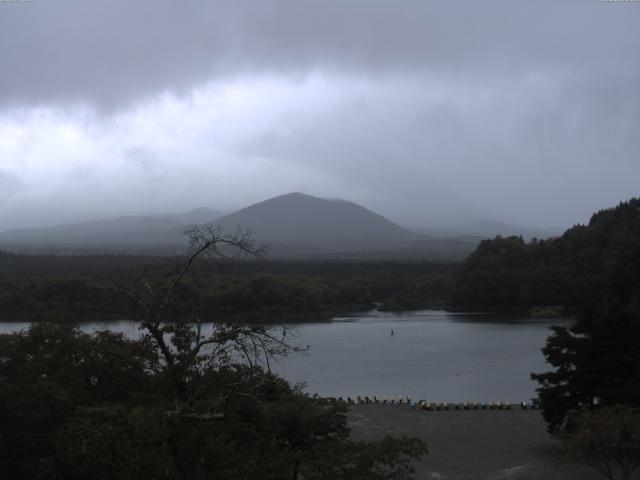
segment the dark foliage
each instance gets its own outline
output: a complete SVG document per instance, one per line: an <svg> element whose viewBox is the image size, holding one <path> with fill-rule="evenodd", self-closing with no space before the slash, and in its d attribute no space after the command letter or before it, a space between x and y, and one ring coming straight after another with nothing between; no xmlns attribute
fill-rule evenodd
<svg viewBox="0 0 640 480"><path fill-rule="evenodd" d="M498 238L483 241L476 250L460 267L453 289L452 301L456 305L503 307L526 307L538 305L554 305L577 306L616 297L625 303L640 289L640 199L632 199L613 208L595 213L587 226L578 225L568 230L559 238L526 242L520 237Z"/></svg>
<svg viewBox="0 0 640 480"><path fill-rule="evenodd" d="M385 309L409 309L443 305L448 301L453 265L428 263L412 264L384 263L246 262L223 265L224 274L201 265L194 265L192 275L182 283L175 294L182 300L175 305L189 305L189 313L196 312L203 317L220 316L227 318L259 318L266 321L281 320L293 321L319 315L372 308L374 302L383 303ZM4 254L0 257L0 319L69 319L79 321L88 317L109 315L130 318L136 309L127 297L115 294L111 287L114 281L123 282L157 277L169 271L180 259L128 257L118 256L69 257L32 256ZM174 314L184 313L174 306Z"/></svg>
<svg viewBox="0 0 640 480"><path fill-rule="evenodd" d="M282 380L256 366L213 362L215 355L209 355L195 368L183 369L180 381L184 389L177 388L175 379L152 342L127 340L118 334L102 331L90 336L67 324L39 322L26 332L0 336L0 460L5 478L17 479L116 479L293 478L293 471L300 471L300 478L409 478L411 471L408 461L423 454L425 448L419 441L400 439L366 444L349 442L345 420L346 406L335 402L308 397Z"/></svg>
<svg viewBox="0 0 640 480"><path fill-rule="evenodd" d="M619 404L640 407L640 307L636 301L624 306L597 306L585 308L573 327L555 327L543 351L548 361L556 370L531 376L541 384L538 393L544 416L551 432L570 432L576 428L575 415L582 411L609 405Z"/></svg>
<svg viewBox="0 0 640 480"><path fill-rule="evenodd" d="M43 322L33 326L27 333L0 336L0 420L2 426L0 437L0 463L7 478L42 478L52 473L58 458L59 432L73 417L78 406L135 402L136 392L154 392L159 364L155 352L146 345L125 340L121 335L103 331L92 336L82 333L69 324L51 324Z"/></svg>
<svg viewBox="0 0 640 480"><path fill-rule="evenodd" d="M634 199L615 208L598 212L587 227L574 227L556 242L557 255L565 255L564 262L557 260L575 279L574 286L570 293L573 302L585 304L572 327L555 327L543 351L548 361L556 370L531 376L541 384L538 391L543 413L551 431L570 433L578 429L582 412L608 406L623 405L640 408L640 200Z"/></svg>

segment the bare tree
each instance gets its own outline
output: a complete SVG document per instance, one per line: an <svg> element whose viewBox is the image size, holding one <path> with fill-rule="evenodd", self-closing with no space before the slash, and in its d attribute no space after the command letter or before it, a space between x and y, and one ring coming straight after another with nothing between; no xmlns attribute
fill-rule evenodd
<svg viewBox="0 0 640 480"><path fill-rule="evenodd" d="M571 453L580 455L586 463L596 469L610 480L629 480L640 465L640 414L637 410L620 406L606 407L595 410L585 412L577 416L577 428L575 432L565 437L565 441Z"/></svg>
<svg viewBox="0 0 640 480"><path fill-rule="evenodd" d="M167 273L141 274L137 279L127 281L113 280L117 291L127 296L136 307L140 316L140 326L147 340L153 342L160 352L167 371L176 373L175 378L184 379L186 370L199 369L205 359L209 368L213 364L228 365L240 357L251 367L261 365L270 370L269 360L273 357L302 349L292 343L290 332L283 326L275 328L263 324L257 325L218 321L208 322L211 330L205 333L201 320L194 310L182 308L179 318L167 318L176 315L177 291L198 263L202 263L220 267L222 263L232 261L240 257L262 258L265 252L264 248L257 244L251 232L238 229L232 234L226 234L220 226L192 226L185 233L189 242L189 247L184 261Z"/></svg>

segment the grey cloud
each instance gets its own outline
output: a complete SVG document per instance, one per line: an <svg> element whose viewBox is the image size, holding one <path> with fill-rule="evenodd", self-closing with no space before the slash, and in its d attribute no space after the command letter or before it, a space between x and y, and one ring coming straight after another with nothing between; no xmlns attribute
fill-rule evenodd
<svg viewBox="0 0 640 480"><path fill-rule="evenodd" d="M118 106L164 90L183 92L210 78L256 73L301 74L317 69L377 77L389 74L478 76L501 79L506 72L578 71L585 75L627 69L631 52L637 52L640 42L637 32L640 10L636 5L618 5L595 1L563 1L515 2L509 1L451 2L356 0L337 2L294 0L249 2L196 0L180 2L169 0L146 2L64 0L55 2L11 2L0 5L0 56L4 70L0 80L0 101L9 104L85 101L104 106ZM632 61L632 68L637 71L637 61Z"/></svg>
<svg viewBox="0 0 640 480"><path fill-rule="evenodd" d="M19 177L15 175L10 172L0 169L0 197L4 197L7 198L13 194L20 191L24 187L24 183Z"/></svg>
<svg viewBox="0 0 640 480"><path fill-rule="evenodd" d="M127 148L123 153L130 163L138 168L142 172L149 177L159 176L161 168L158 161L156 153L150 148L142 146L137 146L135 147Z"/></svg>
<svg viewBox="0 0 640 480"><path fill-rule="evenodd" d="M340 196L359 201L405 223L419 224L437 215L439 223L451 218L488 217L541 225L586 221L590 212L638 193L640 127L640 4L635 2L602 2L598 0L482 1L369 0L191 1L156 0L152 2L62 0L54 2L0 2L0 109L6 124L21 125L21 113L54 103L70 124L89 123L91 154L99 158L86 169L97 172L103 189L98 212L87 207L84 216L118 211L179 208L206 205L228 209L286 191L303 189L316 195ZM268 127L240 108L238 115L216 117L216 102L188 103L195 91L206 97L210 85L232 85L240 79L270 79L262 85L281 82L283 102L296 103L286 112L258 111ZM173 135L164 127L139 136L135 130L147 121L126 123L138 108L167 115L165 123L172 124L171 110L154 109L164 93L181 105L180 118L191 118L198 108L212 112L202 123L185 127L190 134ZM64 165L74 147L55 144L58 137L42 140L48 163ZM60 186L59 210L76 205L86 190L68 180ZM314 88L304 89L314 74L330 83L331 108L319 108ZM117 115L75 117L69 103L80 102ZM15 190L16 179L0 172L0 193ZM22 211L17 201L0 212L17 223ZM30 207L36 219L44 202L35 196ZM98 169L112 159L111 153L124 167ZM226 127L231 140L215 132ZM19 166L22 153L9 160ZM447 206L436 202L448 197Z"/></svg>
<svg viewBox="0 0 640 480"><path fill-rule="evenodd" d="M525 79L493 92L489 84L475 87L477 102L456 98L457 94L469 96L469 87L456 87L438 102L430 98L428 83L423 91L413 83L399 83L388 88L395 93L391 95L375 90L362 102L346 103L330 115L312 119L282 134L269 132L244 146L249 155L265 155L316 165L333 175L348 179L352 185L368 188L371 193L364 203L408 224L458 223L479 218L493 218L542 226L557 225L568 226L578 221L586 221L592 211L638 194L637 179L640 174L637 156L640 146L640 137L634 134L640 122L640 97L632 95L633 87L628 78L610 78L601 85L573 76L533 81ZM464 197L474 200L486 208L471 204Z"/></svg>

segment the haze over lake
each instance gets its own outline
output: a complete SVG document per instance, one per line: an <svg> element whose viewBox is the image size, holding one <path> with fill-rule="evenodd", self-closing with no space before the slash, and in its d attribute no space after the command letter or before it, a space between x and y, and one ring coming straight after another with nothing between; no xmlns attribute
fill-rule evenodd
<svg viewBox="0 0 640 480"><path fill-rule="evenodd" d="M307 382L306 391L324 396L392 396L407 395L415 400L459 402L468 401L530 401L535 395L536 384L528 378L530 373L549 370L541 351L552 325L572 323L569 319L542 320L480 314L458 314L429 310L404 312L387 312L371 311L336 317L326 322L287 324L295 333L297 344L310 346L308 352L287 357L271 364L273 370L292 382ZM134 337L138 334L137 326L128 320L108 323L91 321L82 325L83 330L89 332L107 327ZM0 334L28 327L29 323L0 323Z"/></svg>

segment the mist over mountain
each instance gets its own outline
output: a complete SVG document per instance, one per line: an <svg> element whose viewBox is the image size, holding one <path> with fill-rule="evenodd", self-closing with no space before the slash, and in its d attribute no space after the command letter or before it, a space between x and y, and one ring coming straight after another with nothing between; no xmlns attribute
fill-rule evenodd
<svg viewBox="0 0 640 480"><path fill-rule="evenodd" d="M478 238L436 238L407 229L364 207L349 201L338 199L326 199L300 193L288 193L257 203L217 219L219 212L201 208L180 214L142 217L132 216L39 228L17 229L0 232L0 247L15 251L50 251L66 253L84 252L155 253L176 253L184 250L187 242L183 233L187 225L211 223L231 232L239 228L252 231L257 243L267 245L270 257L305 258L365 258L369 259L406 258L460 259L472 252Z"/></svg>
<svg viewBox="0 0 640 480"><path fill-rule="evenodd" d="M300 193L289 193L250 206L219 219L215 223L229 230L239 227L252 230L257 240L271 244L273 249L293 248L299 251L307 251L311 252L379 249L397 246L420 240L422 236L398 225L378 214L352 202L338 199L324 199Z"/></svg>
<svg viewBox="0 0 640 480"><path fill-rule="evenodd" d="M419 229L435 229L461 232L471 224L486 221L512 223L512 219L487 208L481 203L470 199L435 180L425 172L411 165L388 163L366 172L352 172L353 176L366 176L369 184L375 193L363 203L373 210L401 225L412 230ZM402 191L396 191L390 180L402 177Z"/></svg>
<svg viewBox="0 0 640 480"><path fill-rule="evenodd" d="M154 217L170 219L186 225L210 223L223 216L226 212L220 210L203 207L198 207L183 213L158 215Z"/></svg>
<svg viewBox="0 0 640 480"><path fill-rule="evenodd" d="M431 236L437 238L461 238L469 240L472 239L476 241L493 238L498 235L503 236L521 236L526 239L536 238L541 239L560 235L565 229L564 227L554 226L543 228L528 227L497 221L484 220L480 221L475 221L460 225L447 227L438 228L418 226L410 229L419 233Z"/></svg>
<svg viewBox="0 0 640 480"><path fill-rule="evenodd" d="M238 229L251 230L258 242L267 246L270 257L305 258L381 259L418 258L456 260L462 259L472 251L480 240L497 236L519 235L528 238L545 238L557 234L561 229L533 229L492 220L473 220L488 212L463 201L458 202L458 214L445 223L439 205L451 198L443 194L440 202L433 202L424 208L424 221L407 228L382 215L351 201L322 198L297 192L277 196L251 205L226 215L219 210L201 207L180 213L143 216L129 216L35 228L12 229L0 233L0 247L12 251L70 253L114 253L170 254L182 252L186 245L184 230L193 224L216 224L228 232ZM434 189L430 195L441 193Z"/></svg>
<svg viewBox="0 0 640 480"><path fill-rule="evenodd" d="M123 17L119 2L69 2L69 9L52 2L2 2L0 33L5 51L0 88L0 230L68 223L147 212L155 215L210 204L229 212L287 191L303 191L320 197L343 198L359 203L405 227L456 231L472 223L487 221L531 227L568 226L587 220L594 209L637 195L640 173L638 124L640 63L639 2L568 1L564 2L431 2L407 0L401 5L383 0L344 2L195 2L187 8L172 2L155 2L152 16L144 3L127 5L129 15Z"/></svg>
<svg viewBox="0 0 640 480"><path fill-rule="evenodd" d="M37 228L12 229L0 233L0 245L4 245L16 250L47 247L65 247L77 249L87 248L92 249L103 248L107 250L114 247L124 250L135 247L176 246L184 243L183 229L192 224L210 223L223 214L219 210L201 207L187 212L154 216L130 216Z"/></svg>

